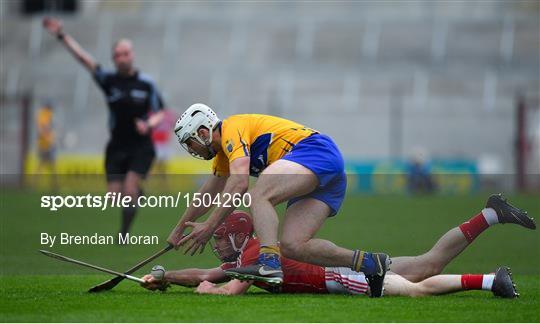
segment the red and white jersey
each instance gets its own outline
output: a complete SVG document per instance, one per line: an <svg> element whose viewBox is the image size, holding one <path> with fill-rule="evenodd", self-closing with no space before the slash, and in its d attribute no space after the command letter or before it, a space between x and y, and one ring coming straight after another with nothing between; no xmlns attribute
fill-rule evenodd
<svg viewBox="0 0 540 324"><path fill-rule="evenodd" d="M348 268L326 268L296 261L281 256L282 269L284 276L284 280L281 288L281 292L286 293L334 293L365 294L368 286L363 273L355 272ZM251 238L238 258L236 262L225 263L220 266L223 270L255 264L258 262L260 244L258 239ZM272 287L262 282L254 282L254 285L270 292L274 292Z"/></svg>

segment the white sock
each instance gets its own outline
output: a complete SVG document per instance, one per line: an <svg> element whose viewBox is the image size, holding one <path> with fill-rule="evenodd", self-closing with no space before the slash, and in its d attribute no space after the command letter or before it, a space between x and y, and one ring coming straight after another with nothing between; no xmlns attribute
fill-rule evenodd
<svg viewBox="0 0 540 324"><path fill-rule="evenodd" d="M495 275L493 274L485 274L483 275L482 284L482 290L491 290L494 281Z"/></svg>
<svg viewBox="0 0 540 324"><path fill-rule="evenodd" d="M490 208L484 208L482 211L482 213L487 223L491 226L491 225L499 223L499 221L496 213L494 209Z"/></svg>

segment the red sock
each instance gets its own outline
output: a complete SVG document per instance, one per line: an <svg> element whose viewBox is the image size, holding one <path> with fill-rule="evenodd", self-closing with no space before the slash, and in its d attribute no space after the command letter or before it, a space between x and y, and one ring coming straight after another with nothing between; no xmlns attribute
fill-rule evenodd
<svg viewBox="0 0 540 324"><path fill-rule="evenodd" d="M489 227L489 225L486 220L482 212L472 218L468 221L460 225L459 227L463 233L468 242L470 243L480 234Z"/></svg>
<svg viewBox="0 0 540 324"><path fill-rule="evenodd" d="M482 290L483 275L481 274L465 274L461 276L461 285L464 290Z"/></svg>

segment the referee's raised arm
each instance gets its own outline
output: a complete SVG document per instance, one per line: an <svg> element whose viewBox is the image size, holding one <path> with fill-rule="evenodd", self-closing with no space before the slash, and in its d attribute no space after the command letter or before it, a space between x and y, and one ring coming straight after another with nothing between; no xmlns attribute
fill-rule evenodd
<svg viewBox="0 0 540 324"><path fill-rule="evenodd" d="M49 17L45 17L43 20L43 26L51 35L56 37L72 54L78 61L92 73L94 73L98 65L97 64L91 55L86 52L73 37L64 32L63 28L63 24L61 20L55 18Z"/></svg>
<svg viewBox="0 0 540 324"><path fill-rule="evenodd" d="M108 107L110 137L105 149L105 169L108 192L121 193L125 196L130 196L135 202L142 193L143 181L148 174L155 157L155 151L151 137L151 130L159 124L163 116L158 97L158 91L153 80L135 67L133 45L129 39L121 38L112 45L112 59L116 70L104 69L70 36L63 31L62 21L54 18L45 18L42 25L51 35L55 36L92 75L96 83L102 91ZM138 205L122 207L122 220L119 234L124 238L128 234L136 213Z"/></svg>

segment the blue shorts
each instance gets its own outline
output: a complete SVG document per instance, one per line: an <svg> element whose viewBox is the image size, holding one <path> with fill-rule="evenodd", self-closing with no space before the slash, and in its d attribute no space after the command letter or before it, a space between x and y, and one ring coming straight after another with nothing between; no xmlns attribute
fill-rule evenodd
<svg viewBox="0 0 540 324"><path fill-rule="evenodd" d="M293 147L291 151L282 157L282 159L297 163L309 169L318 177L319 183L319 187L309 194L291 199L286 206L288 207L298 201L307 198L313 198L322 201L330 207L332 216L336 215L340 208L345 197L347 182L344 166L343 158L337 146L330 137L320 134L314 134L299 142Z"/></svg>

